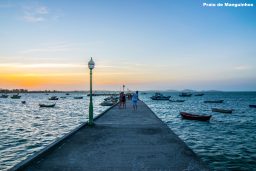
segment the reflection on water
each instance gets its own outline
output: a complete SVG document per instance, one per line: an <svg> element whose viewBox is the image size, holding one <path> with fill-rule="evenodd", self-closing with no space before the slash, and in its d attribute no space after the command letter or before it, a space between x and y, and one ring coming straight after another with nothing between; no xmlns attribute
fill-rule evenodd
<svg viewBox="0 0 256 171"><path fill-rule="evenodd" d="M207 93L202 97L196 96L180 98L177 93L165 93L177 99L185 99L185 103L178 103L166 101L154 101L150 99L151 94L140 95L140 97L178 136L214 170L253 170L256 166L256 109L247 107L250 104L256 104L256 93ZM52 108L39 108L38 104L48 102L48 97L54 95L36 94L23 94L21 99L0 99L0 170L5 170L11 167L53 142L56 138L61 137L88 119L88 103L89 98L84 95L84 99L74 99L73 96L81 96L81 94L72 94L66 98L56 101L56 107ZM213 115L210 122L206 122L183 120L179 115L180 111L209 114ZM94 99L94 111L95 115L99 114L108 108L98 105L106 97L97 95ZM232 114L211 113L211 107L216 107L234 109ZM224 99L224 104L208 104L202 102L205 100L211 100L214 99ZM22 100L27 100L27 104L21 104ZM55 94L58 96L65 96L65 94Z"/></svg>
<svg viewBox="0 0 256 171"><path fill-rule="evenodd" d="M0 166L0 170L5 170L25 159L30 155L33 154L52 142L57 138L62 136L87 120L88 116L88 107L89 99L84 93L84 99L74 99L73 96L81 96L81 94L72 94L64 99L60 99L57 101L49 101L47 97L54 95L54 94L47 95L43 94L23 94L21 99L0 99ZM98 104L106 97L102 96L94 97L94 114L96 115L101 113L108 108L107 107L103 107ZM55 108L40 108L38 103L56 103ZM55 94L58 96L65 96L65 94ZM24 99L27 103L25 104L21 103Z"/></svg>
<svg viewBox="0 0 256 171"><path fill-rule="evenodd" d="M214 170L252 170L256 168L256 109L247 107L250 104L256 104L256 93L242 93L240 92L234 93L228 92L230 93L206 93L203 97L198 96L186 97L182 98L178 97L178 93L165 93L166 95L170 95L174 98L187 100L183 103L174 103L167 101L154 101L149 98L152 94L143 95L140 97L157 115L160 118L183 140L184 140L189 147L196 153ZM207 122L184 120L179 116L179 111L186 111L196 113L211 114L212 117L209 123ZM216 113L211 111L212 106L221 108L234 109L233 114L228 114ZM224 104L211 104L203 103L204 100L210 100L213 99L224 99Z"/></svg>

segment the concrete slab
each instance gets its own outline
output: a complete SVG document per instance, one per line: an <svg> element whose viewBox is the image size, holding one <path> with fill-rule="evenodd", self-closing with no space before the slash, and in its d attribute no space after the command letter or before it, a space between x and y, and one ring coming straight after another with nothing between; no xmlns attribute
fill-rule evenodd
<svg viewBox="0 0 256 171"><path fill-rule="evenodd" d="M127 109L120 109L116 106L107 112L95 121L95 126L91 127L85 126L71 136L67 138L55 148L43 156L31 162L24 168L20 169L29 171L40 170L91 170L115 170L130 171L153 170L192 171L209 170L207 166L196 156L192 150L187 147L185 143L181 140L159 119L156 116L143 102L139 102L137 111L133 111L131 102L127 102Z"/></svg>

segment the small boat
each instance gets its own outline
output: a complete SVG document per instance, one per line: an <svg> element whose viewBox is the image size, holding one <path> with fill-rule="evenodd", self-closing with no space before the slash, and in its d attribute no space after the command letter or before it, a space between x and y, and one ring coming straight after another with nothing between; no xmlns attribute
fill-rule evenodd
<svg viewBox="0 0 256 171"><path fill-rule="evenodd" d="M83 99L83 97L81 96L77 97L74 97L74 99Z"/></svg>
<svg viewBox="0 0 256 171"><path fill-rule="evenodd" d="M226 113L230 113L230 114L234 111L232 110L226 109L212 108L212 112Z"/></svg>
<svg viewBox="0 0 256 171"><path fill-rule="evenodd" d="M26 104L26 101L21 101L22 104Z"/></svg>
<svg viewBox="0 0 256 171"><path fill-rule="evenodd" d="M205 101L203 102L205 103L223 103L224 100L207 100Z"/></svg>
<svg viewBox="0 0 256 171"><path fill-rule="evenodd" d="M53 103L55 104L39 104L40 107L53 107L57 104Z"/></svg>
<svg viewBox="0 0 256 171"><path fill-rule="evenodd" d="M183 92L182 93L178 95L181 97L191 97L193 95L191 93Z"/></svg>
<svg viewBox="0 0 256 171"><path fill-rule="evenodd" d="M171 100L171 99L168 101L173 102L184 102L186 100Z"/></svg>
<svg viewBox="0 0 256 171"><path fill-rule="evenodd" d="M203 93L198 93L193 96L203 96L205 94Z"/></svg>
<svg viewBox="0 0 256 171"><path fill-rule="evenodd" d="M104 101L108 101L117 102L119 99L119 97L115 96L112 96L105 98Z"/></svg>
<svg viewBox="0 0 256 171"><path fill-rule="evenodd" d="M180 112L180 116L181 115L183 119L194 120L205 121L209 121L212 115L202 115L192 114L185 112Z"/></svg>
<svg viewBox="0 0 256 171"><path fill-rule="evenodd" d="M64 99L67 97L64 96L59 98Z"/></svg>
<svg viewBox="0 0 256 171"><path fill-rule="evenodd" d="M256 108L256 105L249 105L250 108Z"/></svg>
<svg viewBox="0 0 256 171"><path fill-rule="evenodd" d="M3 93L0 97L1 98L8 98L8 95L4 94Z"/></svg>
<svg viewBox="0 0 256 171"><path fill-rule="evenodd" d="M13 99L20 99L22 97L17 94L10 97Z"/></svg>
<svg viewBox="0 0 256 171"><path fill-rule="evenodd" d="M159 93L155 93L155 95L150 98L153 100L169 100L171 96L164 96L163 94Z"/></svg>
<svg viewBox="0 0 256 171"><path fill-rule="evenodd" d="M99 104L102 106L111 106L115 104L113 101L106 100L108 101L105 101Z"/></svg>
<svg viewBox="0 0 256 171"><path fill-rule="evenodd" d="M56 100L60 99L56 96L53 96L48 99L50 100Z"/></svg>
<svg viewBox="0 0 256 171"><path fill-rule="evenodd" d="M66 95L71 95L68 93L66 93Z"/></svg>

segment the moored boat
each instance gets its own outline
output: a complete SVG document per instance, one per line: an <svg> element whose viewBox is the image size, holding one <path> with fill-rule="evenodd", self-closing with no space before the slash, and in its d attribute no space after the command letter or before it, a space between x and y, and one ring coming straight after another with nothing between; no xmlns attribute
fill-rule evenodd
<svg viewBox="0 0 256 171"><path fill-rule="evenodd" d="M79 97L74 97L74 99L83 99L83 97L81 96L77 96Z"/></svg>
<svg viewBox="0 0 256 171"><path fill-rule="evenodd" d="M169 100L171 96L164 96L163 94L159 93L155 93L155 95L150 98L153 100Z"/></svg>
<svg viewBox="0 0 256 171"><path fill-rule="evenodd" d="M203 102L205 103L223 103L224 100L207 100L205 101Z"/></svg>
<svg viewBox="0 0 256 171"><path fill-rule="evenodd" d="M53 107L57 104L53 103L55 104L39 104L40 107Z"/></svg>
<svg viewBox="0 0 256 171"><path fill-rule="evenodd" d="M181 115L183 119L194 120L205 121L209 121L212 115L201 115L193 114L185 112L180 112L180 116Z"/></svg>
<svg viewBox="0 0 256 171"><path fill-rule="evenodd" d="M12 99L20 99L22 97L18 94L11 96Z"/></svg>
<svg viewBox="0 0 256 171"><path fill-rule="evenodd" d="M256 105L249 105L249 107L254 108L256 108Z"/></svg>
<svg viewBox="0 0 256 171"><path fill-rule="evenodd" d="M226 113L230 113L230 115L233 111L234 110L228 109L222 109L216 108L212 108L212 112Z"/></svg>
<svg viewBox="0 0 256 171"><path fill-rule="evenodd" d="M56 100L60 99L56 96L53 96L48 99L50 100Z"/></svg>
<svg viewBox="0 0 256 171"><path fill-rule="evenodd" d="M1 98L8 98L8 95L6 94L2 94L0 97Z"/></svg>
<svg viewBox="0 0 256 171"><path fill-rule="evenodd" d="M108 101L105 101L99 104L102 106L111 106L115 104L113 101L106 100Z"/></svg>
<svg viewBox="0 0 256 171"><path fill-rule="evenodd" d="M183 92L178 95L181 97L191 97L193 95L191 93Z"/></svg>
<svg viewBox="0 0 256 171"><path fill-rule="evenodd" d="M198 93L193 96L203 96L205 94L203 93Z"/></svg>

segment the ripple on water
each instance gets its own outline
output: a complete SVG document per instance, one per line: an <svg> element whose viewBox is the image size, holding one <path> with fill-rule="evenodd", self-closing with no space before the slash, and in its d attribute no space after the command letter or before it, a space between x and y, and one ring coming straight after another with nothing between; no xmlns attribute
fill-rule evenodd
<svg viewBox="0 0 256 171"><path fill-rule="evenodd" d="M249 104L256 104L256 93L245 92L241 93L237 92L221 93L215 92L217 93L205 93L205 95L201 97L197 97L183 98L187 101L183 103L156 102L150 99L151 94L143 95L139 96L156 114L159 118L166 122L169 127L194 151L214 170L255 170L256 166L256 130L256 110L248 107ZM179 115L179 111L184 111L198 113L211 114L212 116L210 122L204 122L183 120ZM210 110L214 107L220 108L235 109L232 114L215 113ZM209 104L203 103L204 100L208 100L211 99L224 99L224 104ZM166 94L178 99L178 93L167 93Z"/></svg>
<svg viewBox="0 0 256 171"><path fill-rule="evenodd" d="M5 170L13 166L51 143L79 125L85 122L88 118L88 96L81 100L74 100L72 96L81 96L81 94L72 94L65 99L56 100L56 108L40 108L38 104L41 103L49 103L48 96L44 94L28 94L26 95L22 94L22 99L18 100L9 99L0 99L0 126L0 170ZM109 107L103 107L98 104L106 97L99 97L94 97L94 111L96 115L107 109ZM25 105L21 105L21 100L26 100L27 104ZM65 96L65 94L55 94L58 96Z"/></svg>

